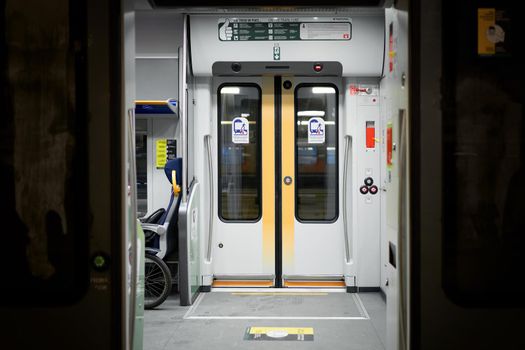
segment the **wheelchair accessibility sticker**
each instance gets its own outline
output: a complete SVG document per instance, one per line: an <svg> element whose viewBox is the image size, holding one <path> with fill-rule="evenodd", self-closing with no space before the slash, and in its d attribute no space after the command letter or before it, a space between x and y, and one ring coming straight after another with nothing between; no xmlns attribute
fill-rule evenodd
<svg viewBox="0 0 525 350"><path fill-rule="evenodd" d="M321 144L325 142L325 123L324 119L316 117L312 118L310 118L308 122L308 143L317 144Z"/></svg>
<svg viewBox="0 0 525 350"><path fill-rule="evenodd" d="M249 123L247 119L242 117L238 117L233 119L232 124L232 142L238 144L245 144L249 143Z"/></svg>

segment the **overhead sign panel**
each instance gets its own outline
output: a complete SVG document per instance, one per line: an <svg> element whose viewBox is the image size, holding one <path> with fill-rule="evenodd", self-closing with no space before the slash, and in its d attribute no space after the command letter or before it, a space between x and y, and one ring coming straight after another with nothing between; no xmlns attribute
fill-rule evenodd
<svg viewBox="0 0 525 350"><path fill-rule="evenodd" d="M305 40L310 41L314 40L333 41L346 41L351 39L352 34L351 19L347 17L321 17L313 18L220 18L218 22L218 36L220 41L296 41Z"/></svg>

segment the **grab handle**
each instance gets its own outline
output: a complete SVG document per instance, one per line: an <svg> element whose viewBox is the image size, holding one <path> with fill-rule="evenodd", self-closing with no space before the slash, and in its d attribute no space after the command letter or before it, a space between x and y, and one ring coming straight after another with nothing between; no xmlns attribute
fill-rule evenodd
<svg viewBox="0 0 525 350"><path fill-rule="evenodd" d="M172 182L173 192L175 196L178 196L181 191L181 187L177 184L176 175L176 170L172 170Z"/></svg>
<svg viewBox="0 0 525 350"><path fill-rule="evenodd" d="M349 134L344 137L345 141L344 163L343 178L343 217L344 233L345 253L345 257L346 263L350 263L353 256L350 249L350 242L353 238L352 232L348 227L348 220L347 205L348 197L347 192L348 184L349 156L352 150L352 138Z"/></svg>
<svg viewBox="0 0 525 350"><path fill-rule="evenodd" d="M209 210L208 233L208 241L206 257L206 261L209 262L211 261L212 248L213 238L213 230L214 196L214 190L213 169L212 154L211 139L211 135L206 135L204 139L206 145L208 164L208 174L210 194L209 197Z"/></svg>

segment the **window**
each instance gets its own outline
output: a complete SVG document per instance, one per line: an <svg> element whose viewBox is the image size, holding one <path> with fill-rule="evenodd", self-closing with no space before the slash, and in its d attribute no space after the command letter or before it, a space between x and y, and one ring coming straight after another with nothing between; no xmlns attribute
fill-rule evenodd
<svg viewBox="0 0 525 350"><path fill-rule="evenodd" d="M477 28L476 4L462 3L458 5L449 5L444 17L449 26L444 27L443 76L443 207L443 289L450 299L462 306L479 307L497 307L525 305L523 294L525 284L522 277L525 243L525 200L525 122L523 110L523 77L518 73L522 68L523 57L519 53L518 42L511 39L497 49L494 56L474 56L475 48L470 47L472 40L472 33L457 28ZM496 11L510 23L518 22L518 15L503 6ZM506 34L512 37L512 30Z"/></svg>
<svg viewBox="0 0 525 350"><path fill-rule="evenodd" d="M338 216L338 92L336 87L332 85L319 85L301 84L295 90L295 127L296 147L295 151L296 159L296 216L298 220L303 221L334 222Z"/></svg>
<svg viewBox="0 0 525 350"><path fill-rule="evenodd" d="M260 130L261 100L261 89L255 84L237 85L226 84L220 87L218 93L218 153L219 167L218 171L219 179L219 202L218 206L220 218L225 221L257 221L261 215Z"/></svg>
<svg viewBox="0 0 525 350"><path fill-rule="evenodd" d="M148 123L147 119L137 119L135 127L136 143L136 154L137 188L137 216L140 218L147 214L148 210L147 185L147 170L148 166L147 147Z"/></svg>

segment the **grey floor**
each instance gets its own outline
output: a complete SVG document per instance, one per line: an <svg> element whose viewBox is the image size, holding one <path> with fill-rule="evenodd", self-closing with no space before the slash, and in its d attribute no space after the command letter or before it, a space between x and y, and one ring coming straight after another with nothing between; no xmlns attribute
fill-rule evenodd
<svg viewBox="0 0 525 350"><path fill-rule="evenodd" d="M144 350L179 349L342 349L383 350L386 336L386 306L379 293L360 293L358 299L354 294L340 293L308 293L304 295L297 293L290 295L272 295L241 293L214 292L202 294L195 307L181 307L176 295L172 296L159 307L145 312ZM314 327L314 340L301 342L295 341L256 341L244 340L245 331L249 326L270 327Z"/></svg>

